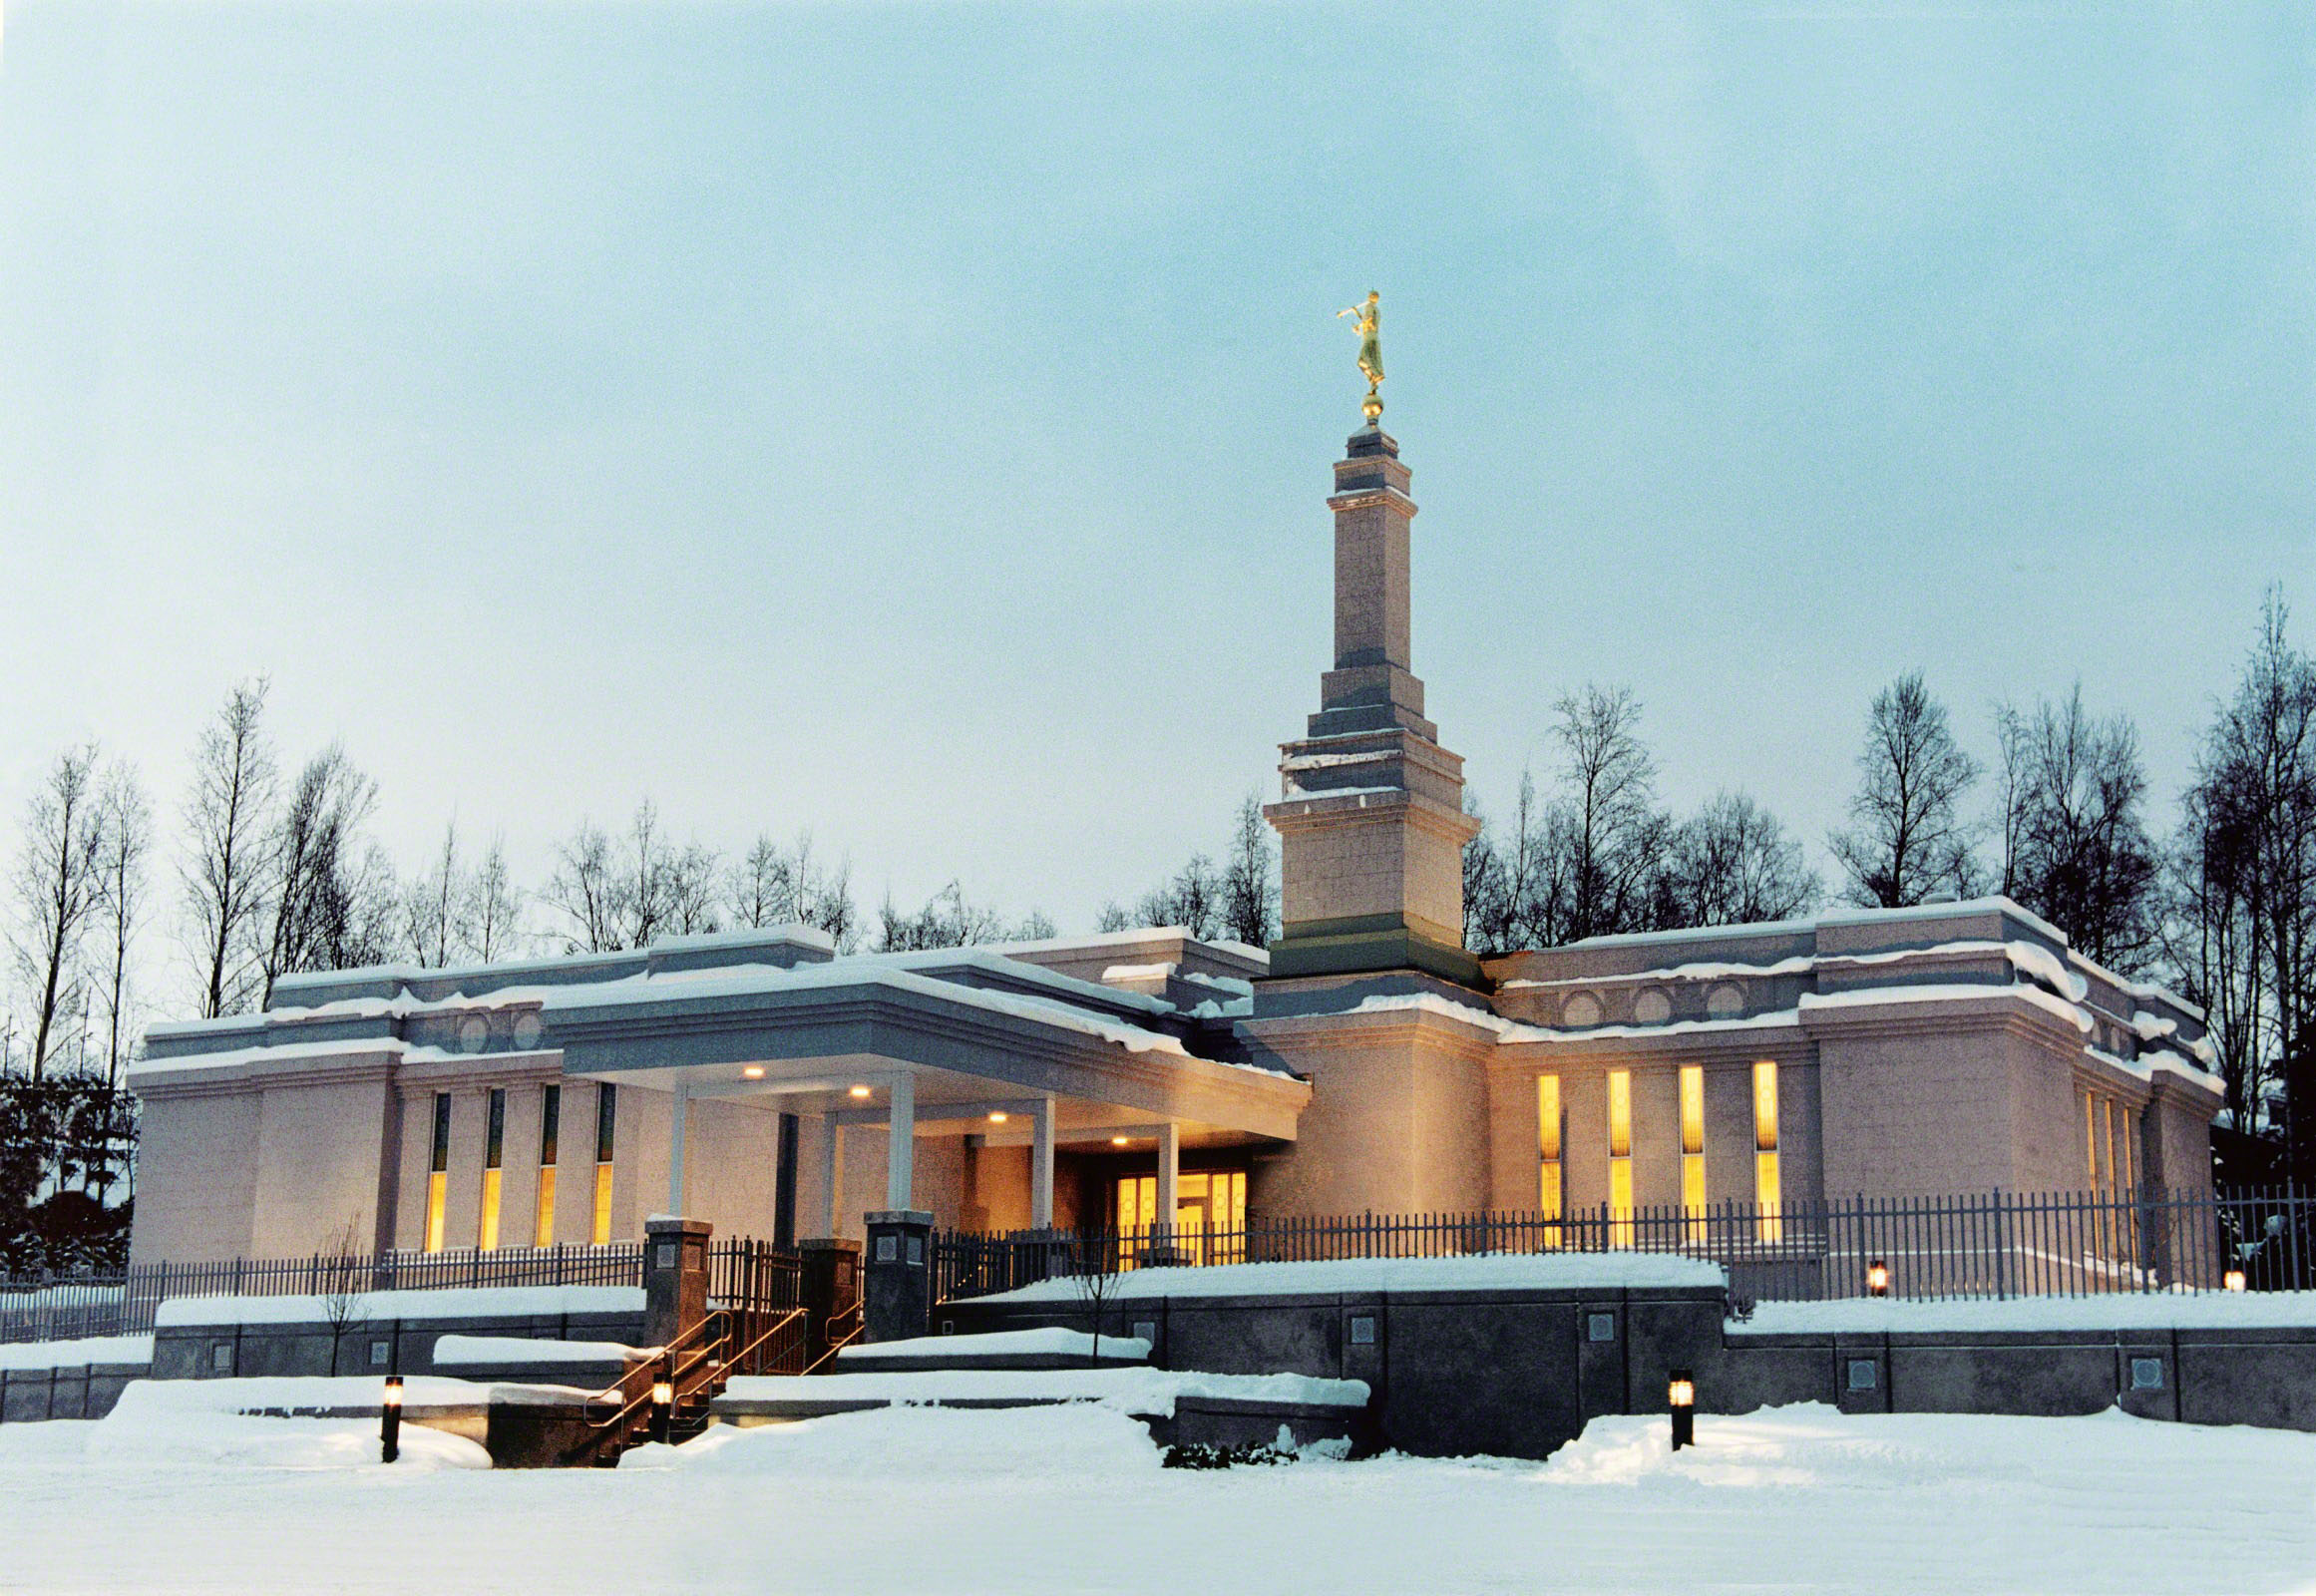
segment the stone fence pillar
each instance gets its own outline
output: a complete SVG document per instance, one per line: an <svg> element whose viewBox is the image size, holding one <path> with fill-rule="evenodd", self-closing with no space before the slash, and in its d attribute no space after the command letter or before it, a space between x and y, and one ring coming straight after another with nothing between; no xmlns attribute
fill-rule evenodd
<svg viewBox="0 0 2316 1596"><path fill-rule="evenodd" d="M669 1346L702 1320L707 1313L711 1225L706 1221L660 1216L646 1221L644 1255L645 1321L643 1335L646 1346Z"/></svg>
<svg viewBox="0 0 2316 1596"><path fill-rule="evenodd" d="M928 1333L932 1300L932 1234L935 1216L921 1210L891 1210L867 1213L868 1251L864 1273L868 1341L883 1342L921 1337Z"/></svg>
<svg viewBox="0 0 2316 1596"><path fill-rule="evenodd" d="M818 1364L842 1330L832 1331L832 1324L846 1317L859 1305L861 1292L861 1243L850 1238L808 1238L797 1243L801 1260L800 1299L808 1314L807 1366Z"/></svg>

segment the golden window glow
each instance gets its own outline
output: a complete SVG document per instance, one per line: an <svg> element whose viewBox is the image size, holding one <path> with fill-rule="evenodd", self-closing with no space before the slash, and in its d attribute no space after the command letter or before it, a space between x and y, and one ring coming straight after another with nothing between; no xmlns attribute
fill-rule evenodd
<svg viewBox="0 0 2316 1596"><path fill-rule="evenodd" d="M2121 1184L2125 1191L2135 1190L2133 1151L2135 1137L2131 1112L2126 1106L2119 1109L2120 1138L2119 1143Z"/></svg>
<svg viewBox="0 0 2316 1596"><path fill-rule="evenodd" d="M1705 1240L1706 1187L1704 1085L1702 1065L1682 1066L1679 1073L1682 1161L1682 1200L1688 1219L1685 1229L1691 1241Z"/></svg>
<svg viewBox="0 0 2316 1596"><path fill-rule="evenodd" d="M447 1179L451 1110L450 1094L439 1092L434 1095L432 1132L424 1247L429 1253L442 1251L445 1243L444 1227L447 1198Z"/></svg>
<svg viewBox="0 0 2316 1596"><path fill-rule="evenodd" d="M478 1227L478 1247L482 1252L495 1250L498 1244L503 1168L506 1091L503 1087L489 1090L487 1105L483 1182Z"/></svg>
<svg viewBox="0 0 2316 1596"><path fill-rule="evenodd" d="M498 1245L502 1170L494 1168L484 1172L478 1236L478 1248L483 1251L495 1250Z"/></svg>
<svg viewBox="0 0 2316 1596"><path fill-rule="evenodd" d="M1632 1239L1633 1185L1631 1162L1631 1077L1630 1070L1610 1070L1606 1076L1610 1167L1609 1194L1612 1220L1611 1245L1629 1245Z"/></svg>
<svg viewBox="0 0 2316 1596"><path fill-rule="evenodd" d="M606 1162L597 1164L595 1171L592 1222L592 1240L594 1245L600 1246L609 1243L611 1235L612 1164Z"/></svg>
<svg viewBox="0 0 2316 1596"><path fill-rule="evenodd" d="M1753 1064L1753 1109L1756 1149L1755 1196L1758 1238L1772 1243L1782 1240L1781 1191L1779 1152L1778 1072L1776 1062L1764 1059Z"/></svg>
<svg viewBox="0 0 2316 1596"><path fill-rule="evenodd" d="M612 1167L615 1148L616 1090L614 1084L599 1085L595 1156L596 1160L591 1238L597 1246L608 1244L611 1236Z"/></svg>
<svg viewBox="0 0 2316 1596"><path fill-rule="evenodd" d="M1540 1164L1538 1201L1541 1215L1548 1220L1557 1219L1562 1215L1564 1197L1561 1162L1562 1117L1559 1078L1555 1075L1540 1075L1537 1080L1538 1141ZM1547 1236L1548 1245L1557 1242L1556 1232Z"/></svg>
<svg viewBox="0 0 2316 1596"><path fill-rule="evenodd" d="M561 1088L556 1084L548 1084L542 1091L540 1166L535 1225L535 1245L542 1248L555 1245L557 1166L559 1161Z"/></svg>
<svg viewBox="0 0 2316 1596"><path fill-rule="evenodd" d="M553 1164L541 1168L539 1180L535 1245L542 1248L555 1245L557 1170Z"/></svg>

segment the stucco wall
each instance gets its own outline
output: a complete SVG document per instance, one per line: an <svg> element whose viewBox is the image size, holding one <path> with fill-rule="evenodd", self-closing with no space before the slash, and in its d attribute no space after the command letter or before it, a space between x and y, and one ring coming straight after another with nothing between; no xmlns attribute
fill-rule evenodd
<svg viewBox="0 0 2316 1596"><path fill-rule="evenodd" d="M260 1096L255 1152L255 1178L250 1226L241 1251L256 1257L281 1257L344 1249L364 1254L375 1248L379 1166L388 1088L383 1078L362 1081L269 1087Z"/></svg>
<svg viewBox="0 0 2316 1596"><path fill-rule="evenodd" d="M219 1095L150 1097L143 1103L136 1219L132 1240L133 1264L218 1260L244 1255L248 1248L258 1167L256 1152L261 1107L254 1091Z"/></svg>

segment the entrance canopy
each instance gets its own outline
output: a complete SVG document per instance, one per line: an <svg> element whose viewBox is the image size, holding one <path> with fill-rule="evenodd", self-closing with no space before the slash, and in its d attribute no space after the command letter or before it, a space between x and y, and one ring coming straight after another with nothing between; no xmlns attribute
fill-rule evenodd
<svg viewBox="0 0 2316 1596"><path fill-rule="evenodd" d="M864 956L790 968L763 966L663 972L549 992L541 1004L547 1044L561 1049L566 1075L670 1091L680 1103L696 1096L765 1100L765 1106L821 1117L833 1127L883 1126L889 1138L887 1207L912 1208L915 1136L975 1134L990 1144L1032 1147L1032 1223L1050 1223L1053 1148L1149 1136L1158 1142L1162 1169L1172 1165L1177 1147L1291 1139L1312 1087L1291 1075L1199 1055L1190 1045L1218 1032L1160 998L1085 981L981 949L919 954ZM682 1114L676 1112L670 1206L682 1206Z"/></svg>

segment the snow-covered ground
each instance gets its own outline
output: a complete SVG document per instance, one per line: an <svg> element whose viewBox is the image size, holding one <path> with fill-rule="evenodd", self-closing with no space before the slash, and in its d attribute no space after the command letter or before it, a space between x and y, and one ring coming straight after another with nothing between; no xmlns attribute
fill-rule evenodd
<svg viewBox="0 0 2316 1596"><path fill-rule="evenodd" d="M49 1591L877 1592L1484 1591L2266 1592L2316 1589L2316 1434L2172 1425L2126 1418L1845 1417L1815 1405L1700 1420L1698 1448L1670 1455L1663 1418L1608 1418L1548 1462L1378 1459L1212 1471L1162 1470L1139 1422L1103 1405L1008 1410L891 1408L766 1429L717 1429L683 1449L642 1448L615 1471L482 1472L472 1443L407 1427L403 1466L379 1467L369 1423L245 1418L215 1411L231 1381L133 1397L108 1421L0 1426L0 1589Z"/></svg>

